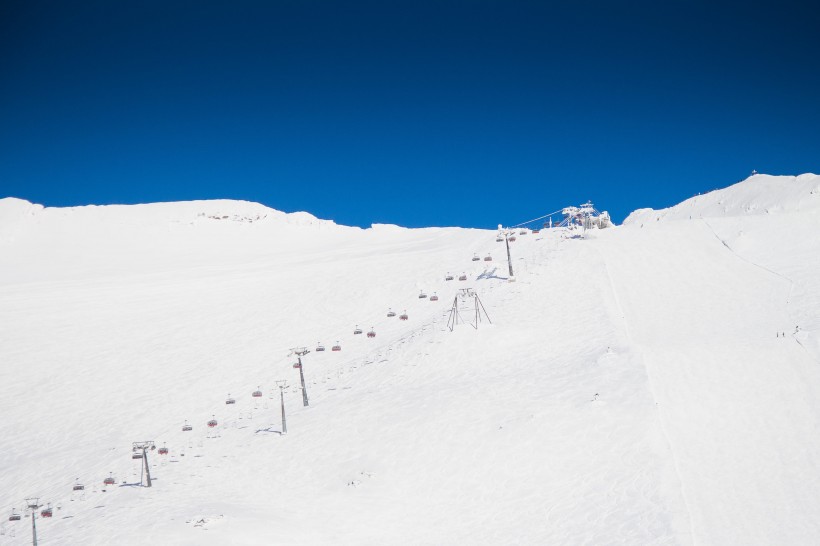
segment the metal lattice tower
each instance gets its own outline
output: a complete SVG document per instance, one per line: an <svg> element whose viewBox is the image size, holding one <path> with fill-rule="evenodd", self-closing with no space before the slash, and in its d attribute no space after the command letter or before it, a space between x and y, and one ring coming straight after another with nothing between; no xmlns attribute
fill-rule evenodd
<svg viewBox="0 0 820 546"><path fill-rule="evenodd" d="M478 325L482 320L482 312L488 323L492 323L476 291L471 288L458 289L459 291L454 298L447 324L451 332L453 331L455 326L461 321L461 323L467 323L474 327L474 329L478 329ZM472 300L473 304L473 309L465 309L474 313L472 322L465 321L461 313L459 302L460 298L463 303Z"/></svg>

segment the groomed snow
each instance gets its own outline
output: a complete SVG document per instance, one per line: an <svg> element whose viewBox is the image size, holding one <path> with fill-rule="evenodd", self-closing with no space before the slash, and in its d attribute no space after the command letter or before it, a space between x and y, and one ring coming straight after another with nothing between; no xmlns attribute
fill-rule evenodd
<svg viewBox="0 0 820 546"><path fill-rule="evenodd" d="M286 214L253 203L222 201L53 209L14 199L0 199L0 498L6 512L0 524L0 544L30 544L30 519L6 521L31 495L55 506L54 518L37 520L40 544L322 545L555 544L816 544L820 531L820 397L820 176L774 177L760 175L662 211L637 210L622 227L589 232L586 239L566 238L559 229L521 236L511 245L517 282L508 283L504 252L493 231L444 228L413 230L379 224L367 230L339 226L304 213ZM476 288L493 324L445 326L457 287ZM131 460L131 441L151 440L170 449L168 456L151 453L153 488L139 487L139 461ZM319 342L329 350L303 358L311 406L304 409L289 348ZM280 435L278 379L287 379L288 435ZM377 331L375 339L352 335L356 326ZM410 315L406 322L385 316L389 308ZM447 273L469 275L466 282L444 280ZM76 478L86 485L84 493L71 493ZM214 431L204 425L213 415L220 422ZM102 487L111 472L117 486ZM224 405L228 392L238 403ZM195 430L180 431L186 419ZM264 397L250 397L258 385Z"/></svg>

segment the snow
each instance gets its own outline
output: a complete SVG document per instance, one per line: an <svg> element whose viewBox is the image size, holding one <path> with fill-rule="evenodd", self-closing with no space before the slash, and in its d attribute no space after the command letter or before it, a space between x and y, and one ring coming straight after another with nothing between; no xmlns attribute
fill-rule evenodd
<svg viewBox="0 0 820 546"><path fill-rule="evenodd" d="M14 199L0 199L0 485L6 514L34 495L58 508L51 520L37 518L40 544L408 544L814 544L819 530L820 374L820 176L778 177L758 175L734 186L694 198L664 211L637 210L622 227L591 231L586 239L565 239L557 229L518 238L511 246L517 282L508 283L503 244L495 242L495 231L452 228L344 227L303 213L285 214L250 202L214 201L53 209ZM492 322L445 328L457 287L476 289ZM131 442L145 440L167 445L170 455L151 454L153 488L137 487L140 461L130 459ZM311 406L303 408L291 348L319 343L329 349L303 357ZM30 520L11 522L0 520L0 544L30 544ZM278 379L286 379L288 435L280 435ZM352 335L354 326L377 331L376 339ZM410 314L407 323L385 317L388 309ZM468 273L468 282L444 281L446 273ZM439 294L439 302L417 298L420 291ZM85 493L71 493L76 478L86 484ZM213 414L220 422L214 432L204 425ZM118 485L102 490L110 471ZM494 262L470 261L491 252ZM264 398L250 397L259 385ZM228 392L238 403L226 407ZM185 419L195 428L181 432ZM342 352L329 350L338 339Z"/></svg>
<svg viewBox="0 0 820 546"><path fill-rule="evenodd" d="M651 209L640 209L634 212L624 221L625 225L635 224L662 219L676 220L696 218L718 218L811 211L816 211L820 206L820 177L810 173L797 176L776 176L761 174L756 174L732 186L693 197L673 207L659 211Z"/></svg>

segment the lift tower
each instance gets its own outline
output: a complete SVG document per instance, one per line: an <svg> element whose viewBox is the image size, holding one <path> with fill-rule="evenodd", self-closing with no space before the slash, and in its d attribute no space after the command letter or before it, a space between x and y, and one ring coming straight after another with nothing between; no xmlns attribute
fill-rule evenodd
<svg viewBox="0 0 820 546"><path fill-rule="evenodd" d="M155 450L155 443L152 441L143 441L141 442L133 442L132 446L132 451L135 453L141 453L144 466L144 470L146 475L146 487L152 487L152 482L149 465L148 456L148 450Z"/></svg>
<svg viewBox="0 0 820 546"><path fill-rule="evenodd" d="M292 348L289 355L297 355L297 362L293 367L299 369L302 393L303 397L303 406L307 407L309 404L306 388L302 362L300 357L304 356L310 352L307 348L304 347Z"/></svg>

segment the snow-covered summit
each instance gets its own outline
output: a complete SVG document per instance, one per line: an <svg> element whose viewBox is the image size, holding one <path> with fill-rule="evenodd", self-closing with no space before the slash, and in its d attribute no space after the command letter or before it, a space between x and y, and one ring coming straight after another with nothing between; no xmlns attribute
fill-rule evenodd
<svg viewBox="0 0 820 546"><path fill-rule="evenodd" d="M820 534L820 277L820 215L814 205L817 176L756 177L696 202L701 219L688 202L658 213L688 221L651 221L655 229L614 228L581 239L558 228L525 233L510 245L517 283L507 282L506 245L496 242L496 231L452 228L347 228L297 215L284 217L252 203L219 202L46 209L17 199L0 203L0 427L0 544L30 545L31 516L9 521L32 495L53 506L53 517L37 519L40 543L68 545L365 545L505 544L812 545ZM143 459L133 460L132 442L151 440L168 451L149 454L153 487L143 487ZM286 380L287 435L282 433L278 380ZM485 320L474 330L477 301L460 290L469 288L480 296ZM294 369L293 347L311 349ZM310 405L304 406L299 373L303 372ZM449 331L452 309L461 322Z"/></svg>
<svg viewBox="0 0 820 546"><path fill-rule="evenodd" d="M334 225L332 221L319 219L307 212L285 213L254 202L235 200L200 200L180 202L164 202L130 205L92 205L73 207L45 207L15 198L0 199L0 237L12 230L19 230L40 222L49 222L57 218L66 226L74 225L93 229L123 230L125 226L139 225L140 229L153 229L164 228L171 224L182 224L193 225L211 220L222 221L226 223L246 223L263 222L293 225Z"/></svg>
<svg viewBox="0 0 820 546"><path fill-rule="evenodd" d="M193 267L240 259L249 259L259 252L263 253L301 245L307 249L325 237L337 237L348 232L361 230L338 225L329 220L322 220L306 212L286 213L252 202L232 200L209 200L128 205L94 205L74 207L45 207L15 198L0 199L0 278L24 280L17 274L23 270L13 265L23 263L35 266L26 275L28 281L57 276L72 277L109 272L128 271L136 274L181 266Z"/></svg>
<svg viewBox="0 0 820 546"><path fill-rule="evenodd" d="M638 224L666 220L681 220L693 218L708 218L786 213L799 211L820 210L820 176L809 173L796 176L776 176L761 174L756 174L731 186L695 196L669 208L658 210L648 208L636 210L626 218L623 225Z"/></svg>

